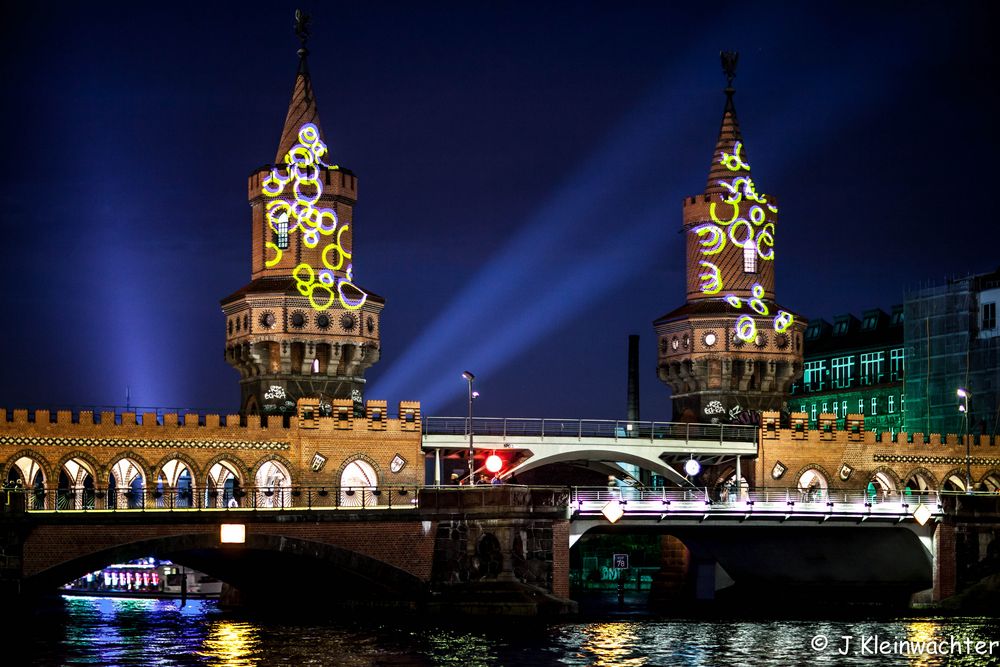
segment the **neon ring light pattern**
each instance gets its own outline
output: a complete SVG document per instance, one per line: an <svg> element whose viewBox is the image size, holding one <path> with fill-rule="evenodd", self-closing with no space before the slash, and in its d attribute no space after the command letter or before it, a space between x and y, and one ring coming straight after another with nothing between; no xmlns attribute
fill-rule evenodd
<svg viewBox="0 0 1000 667"><path fill-rule="evenodd" d="M335 210L316 206L322 195L321 169L338 169L322 161L328 149L314 123L306 123L298 130L298 142L286 153L284 170L274 167L262 183L262 193L269 199L265 205L265 215L269 227L276 235L300 233L303 245L309 248L316 248L322 245L321 258L322 266L317 267L305 262L298 264L292 271L298 292L308 298L311 306L318 311L326 310L336 303L348 310L359 310L367 300L367 294L353 283L352 255L342 244L342 236L350 226L340 222ZM266 242L266 248L274 254L264 263L269 269L282 262L283 250L278 243ZM346 277L336 275L336 271L342 271Z"/></svg>
<svg viewBox="0 0 1000 667"><path fill-rule="evenodd" d="M762 261L774 261L774 223L766 221L767 211L777 213L778 207L768 202L766 195L758 193L750 174L742 175L736 173L731 180L717 181L725 190L721 203L712 201L709 207L709 221L692 228L691 232L697 235L701 255L708 257L721 253L728 242L750 254L756 253ZM714 262L702 260L698 264L703 270L699 273L701 293L712 296L719 294L724 288L724 279L718 266ZM742 142L736 141L731 152L720 152L719 162L730 172L749 172L750 166L742 157ZM754 315L744 314L739 317L734 327L735 335L745 342L752 342L758 335ZM751 289L752 297L745 302L756 316L770 317L769 309L764 300L764 288L757 282ZM773 321L774 331L784 334L794 321L793 315L780 309ZM738 310L744 306L743 300L732 293L723 297L729 305ZM744 211L747 217L740 217ZM727 204L731 211L725 209Z"/></svg>

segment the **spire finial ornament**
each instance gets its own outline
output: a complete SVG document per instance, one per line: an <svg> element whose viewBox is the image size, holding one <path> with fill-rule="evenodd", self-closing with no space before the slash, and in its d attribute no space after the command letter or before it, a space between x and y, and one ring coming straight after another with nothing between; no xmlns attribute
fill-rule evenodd
<svg viewBox="0 0 1000 667"><path fill-rule="evenodd" d="M723 70L727 78L727 88L732 89L735 76L739 53L735 51L721 51L720 54L721 62Z"/></svg>
<svg viewBox="0 0 1000 667"><path fill-rule="evenodd" d="M301 46L299 52L300 57L308 56L308 51L306 47L306 43L309 37L309 30L311 22L311 15L296 8L295 15L295 33L299 40Z"/></svg>

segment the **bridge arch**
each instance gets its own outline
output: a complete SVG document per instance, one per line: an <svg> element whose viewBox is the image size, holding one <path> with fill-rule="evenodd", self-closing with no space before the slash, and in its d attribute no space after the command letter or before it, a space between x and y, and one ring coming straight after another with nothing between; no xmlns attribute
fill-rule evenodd
<svg viewBox="0 0 1000 667"><path fill-rule="evenodd" d="M191 567L230 584L245 592L262 594L277 593L287 596L289 590L310 590L318 594L324 586L328 589L336 585L339 592L341 583L329 570L349 575L355 592L367 590L371 599L380 599L387 594L415 596L426 591L427 585L418 576L375 558L332 544L292 536L268 534L247 534L245 543L237 547L220 545L217 531L193 533L183 533L127 543L85 554L59 564L26 578L23 583L27 590L40 593L53 591L64 584L113 563L124 562L150 556ZM296 581L295 588L280 586L282 580ZM323 574L304 583L310 572ZM262 576L262 567L267 567L268 576Z"/></svg>
<svg viewBox="0 0 1000 667"><path fill-rule="evenodd" d="M1000 492L1000 470L994 468L985 473L978 484L986 490L995 493Z"/></svg>
<svg viewBox="0 0 1000 667"><path fill-rule="evenodd" d="M57 505L58 509L72 509L95 508L96 494L95 486L100 484L102 468L95 458L85 451L74 451L62 457L58 464L59 476L58 480Z"/></svg>
<svg viewBox="0 0 1000 667"><path fill-rule="evenodd" d="M820 464L811 463L800 469L795 478L798 490L804 492L820 490L824 492L828 491L830 485L829 481L831 477L827 471Z"/></svg>
<svg viewBox="0 0 1000 667"><path fill-rule="evenodd" d="M912 492L916 492L925 493L937 490L939 486L938 480L933 473L923 467L917 467L906 474L904 486L909 486Z"/></svg>
<svg viewBox="0 0 1000 667"><path fill-rule="evenodd" d="M145 459L133 451L125 451L113 457L101 474L106 478L108 502L108 507L129 508L142 507L145 500L144 493L150 479L150 466Z"/></svg>
<svg viewBox="0 0 1000 667"><path fill-rule="evenodd" d="M965 468L955 468L942 475L940 491L966 491L965 472Z"/></svg>
<svg viewBox="0 0 1000 667"><path fill-rule="evenodd" d="M23 449L9 457L4 467L4 481L21 482L24 487L35 490L27 495L28 509L49 509L52 502L46 495L45 490L54 478L53 471L48 461L43 457L28 449Z"/></svg>
<svg viewBox="0 0 1000 667"><path fill-rule="evenodd" d="M201 472L194 460L186 454L175 452L164 457L153 468L153 476L150 481L153 490L152 494L157 507L190 507L194 502L194 497L197 492L196 486Z"/></svg>
<svg viewBox="0 0 1000 667"><path fill-rule="evenodd" d="M883 466L879 466L872 470L869 476L869 481L875 484L878 489L881 490L883 496L886 496L897 493L901 490L903 485L897 473L889 467Z"/></svg>
<svg viewBox="0 0 1000 667"><path fill-rule="evenodd" d="M239 488L246 484L246 480L251 479L250 473L244 461L228 452L213 457L204 467L205 472L204 487L206 495L206 507L225 507L231 504L239 506L243 491Z"/></svg>
<svg viewBox="0 0 1000 667"><path fill-rule="evenodd" d="M376 461L368 456L358 453L347 458L338 469L336 481L340 489L340 506L373 506L377 504L377 498L372 492L378 488L381 477L381 470Z"/></svg>
<svg viewBox="0 0 1000 667"><path fill-rule="evenodd" d="M276 454L272 454L265 457L255 465L253 475L254 484L257 495L255 507L285 507L291 505L291 494L292 478L291 473L292 465L288 460Z"/></svg>

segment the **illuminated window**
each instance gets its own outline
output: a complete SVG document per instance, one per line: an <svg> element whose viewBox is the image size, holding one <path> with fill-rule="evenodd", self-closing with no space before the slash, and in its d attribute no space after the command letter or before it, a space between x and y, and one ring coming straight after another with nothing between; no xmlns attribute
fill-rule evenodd
<svg viewBox="0 0 1000 667"><path fill-rule="evenodd" d="M312 362L312 373L317 375L320 371L320 364L319 359L314 358Z"/></svg>
<svg viewBox="0 0 1000 667"><path fill-rule="evenodd" d="M285 220L280 220L275 222L277 230L275 234L275 244L281 249L287 249L289 245L288 223L286 218Z"/></svg>
<svg viewBox="0 0 1000 667"><path fill-rule="evenodd" d="M901 380L904 378L905 368L905 356L903 347L890 350L890 379L893 381Z"/></svg>
<svg viewBox="0 0 1000 667"><path fill-rule="evenodd" d="M825 359L820 361L806 362L804 365L804 377L803 381L806 391L820 391L824 389L824 376L827 372Z"/></svg>
<svg viewBox="0 0 1000 667"><path fill-rule="evenodd" d="M847 401L845 400L843 401L842 402L842 416L846 418L847 414L848 414L847 405Z"/></svg>
<svg viewBox="0 0 1000 667"><path fill-rule="evenodd" d="M848 330L849 322L846 320L841 320L835 324L834 331L834 336L840 336L846 334Z"/></svg>
<svg viewBox="0 0 1000 667"><path fill-rule="evenodd" d="M807 411L807 407L806 404L801 404L800 407L800 412L804 413L805 412Z"/></svg>
<svg viewBox="0 0 1000 667"><path fill-rule="evenodd" d="M889 415L890 414L894 413L894 397L895 396L892 395L888 396L887 407Z"/></svg>
<svg viewBox="0 0 1000 667"><path fill-rule="evenodd" d="M833 405L833 414L835 417L839 417L838 411L839 405L838 401L834 401L832 405Z"/></svg>
<svg viewBox="0 0 1000 667"><path fill-rule="evenodd" d="M814 402L811 406L811 420L814 421L817 419L817 406Z"/></svg>
<svg viewBox="0 0 1000 667"><path fill-rule="evenodd" d="M832 387L837 388L847 388L851 387L853 363L854 356L848 356L831 359L831 367L833 376L832 381Z"/></svg>
<svg viewBox="0 0 1000 667"><path fill-rule="evenodd" d="M859 399L858 406L858 410L859 414L864 414L864 399Z"/></svg>
<svg viewBox="0 0 1000 667"><path fill-rule="evenodd" d="M905 394L901 394L900 397L900 411L901 413L905 413Z"/></svg>
<svg viewBox="0 0 1000 667"><path fill-rule="evenodd" d="M871 400L871 415L876 415L877 413L877 397L872 397Z"/></svg>
<svg viewBox="0 0 1000 667"><path fill-rule="evenodd" d="M982 330L992 330L997 328L996 309L996 302L982 304Z"/></svg>
<svg viewBox="0 0 1000 667"><path fill-rule="evenodd" d="M866 353L861 355L861 382L866 385L880 383L883 378L883 373L884 351L880 351L873 353Z"/></svg>
<svg viewBox="0 0 1000 667"><path fill-rule="evenodd" d="M821 409L821 413L825 414L828 413L828 403L823 401Z"/></svg>
<svg viewBox="0 0 1000 667"><path fill-rule="evenodd" d="M744 245L743 249L744 259L744 273L757 273L757 249L753 239L748 239Z"/></svg>

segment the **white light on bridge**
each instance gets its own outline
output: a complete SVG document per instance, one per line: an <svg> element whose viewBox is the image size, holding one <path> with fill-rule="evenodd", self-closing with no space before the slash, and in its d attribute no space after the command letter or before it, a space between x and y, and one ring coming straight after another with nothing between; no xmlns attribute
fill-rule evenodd
<svg viewBox="0 0 1000 667"><path fill-rule="evenodd" d="M220 541L224 544L241 544L245 543L245 539L246 533L244 524L221 524L220 529Z"/></svg>
<svg viewBox="0 0 1000 667"><path fill-rule="evenodd" d="M692 477L697 475L700 471L701 467L698 461L692 458L684 463L684 469L687 475Z"/></svg>
<svg viewBox="0 0 1000 667"><path fill-rule="evenodd" d="M602 514L613 524L619 520L624 514L620 501L616 500L612 500L605 505L601 510Z"/></svg>
<svg viewBox="0 0 1000 667"><path fill-rule="evenodd" d="M925 505L921 504L913 511L913 516L920 526L924 526L932 516L932 511Z"/></svg>

